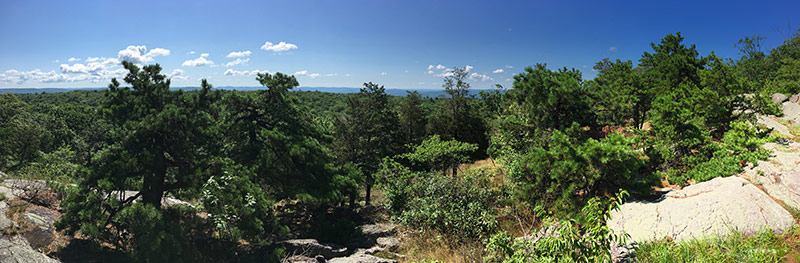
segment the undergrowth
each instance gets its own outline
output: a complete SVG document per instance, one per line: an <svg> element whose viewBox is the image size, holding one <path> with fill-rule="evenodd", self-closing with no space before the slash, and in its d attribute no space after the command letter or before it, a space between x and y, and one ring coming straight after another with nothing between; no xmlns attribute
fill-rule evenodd
<svg viewBox="0 0 800 263"><path fill-rule="evenodd" d="M786 240L795 240L800 232L800 228L795 226L783 235L778 235L769 230L764 230L752 236L747 236L739 232L734 232L726 237L713 237L702 239L697 239L681 242L676 242L669 240L664 240L652 242L646 242L639 245L634 257L634 262L652 262L656 263L665 262L780 262L788 257L797 257L796 253L792 253L792 245Z"/></svg>

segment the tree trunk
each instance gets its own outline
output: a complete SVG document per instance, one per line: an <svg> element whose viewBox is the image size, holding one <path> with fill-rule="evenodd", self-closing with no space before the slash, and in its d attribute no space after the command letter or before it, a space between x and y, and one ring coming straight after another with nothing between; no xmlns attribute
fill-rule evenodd
<svg viewBox="0 0 800 263"><path fill-rule="evenodd" d="M165 164L163 164L156 168L155 173L150 176L146 176L143 181L143 183L141 191L142 201L152 205L159 210L161 207L161 200L163 196L163 186L167 168Z"/></svg>
<svg viewBox="0 0 800 263"><path fill-rule="evenodd" d="M365 205L365 206L369 206L370 204L370 196L371 194L372 182L367 182L366 187Z"/></svg>

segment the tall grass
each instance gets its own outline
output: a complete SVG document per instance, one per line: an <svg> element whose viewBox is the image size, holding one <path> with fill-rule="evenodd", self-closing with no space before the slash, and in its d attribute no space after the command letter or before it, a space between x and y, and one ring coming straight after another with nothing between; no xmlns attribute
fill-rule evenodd
<svg viewBox="0 0 800 263"><path fill-rule="evenodd" d="M670 240L666 240L644 243L639 246L634 257L634 262L651 262L655 263L680 262L707 262L711 263L724 262L781 262L789 257L797 257L797 253L792 251L796 246L791 245L800 235L800 229L796 225L782 236L768 230L762 231L753 236L746 236L738 232L734 232L726 237L713 237L701 239L697 239L681 242L674 242Z"/></svg>

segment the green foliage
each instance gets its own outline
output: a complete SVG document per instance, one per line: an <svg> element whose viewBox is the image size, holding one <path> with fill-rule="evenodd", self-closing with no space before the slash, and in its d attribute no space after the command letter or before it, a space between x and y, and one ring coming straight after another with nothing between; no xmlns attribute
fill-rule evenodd
<svg viewBox="0 0 800 263"><path fill-rule="evenodd" d="M256 79L266 88L252 93L234 93L224 99L225 107L223 117L223 152L235 162L251 169L255 176L255 183L260 186L276 200L295 199L315 203L338 202L342 197L342 186L336 183L346 181L333 165L333 157L325 146L325 142L330 139L309 117L298 110L295 99L288 92L299 84L294 76L278 73L274 74L259 74Z"/></svg>
<svg viewBox="0 0 800 263"><path fill-rule="evenodd" d="M529 241L522 239L515 239L506 232L500 232L494 235L486 241L487 256L483 259L488 262L516 262L520 263L527 262L611 262L609 251L611 244L625 242L626 236L615 233L606 224L612 211L619 208L628 192L623 191L617 194L615 198L605 201L595 198L590 199L581 210L583 217L578 219L561 220L549 226L553 228L557 234L544 237L536 242Z"/></svg>
<svg viewBox="0 0 800 263"><path fill-rule="evenodd" d="M575 212L589 198L621 188L629 188L636 185L641 179L638 172L643 166L643 162L639 159L639 155L632 146L632 141L620 134L613 133L606 139L599 141L592 139L581 141L579 138L560 131L554 131L545 145L532 147L525 153L520 155L508 165L509 175L515 183L515 197L520 200L532 206L541 205L551 211L556 211L562 214L569 214Z"/></svg>
<svg viewBox="0 0 800 263"><path fill-rule="evenodd" d="M462 175L458 177L453 177L435 174L418 178L411 187L410 197L403 211L393 219L403 224L426 233L446 235L456 240L478 239L488 237L498 226L496 210L499 193L491 188L486 174L480 173Z"/></svg>
<svg viewBox="0 0 800 263"><path fill-rule="evenodd" d="M573 69L568 71L566 68L555 71L548 70L544 64L537 64L535 69L530 67L526 68L524 73L514 76L513 88L507 92L507 100L520 106L521 113L530 120L530 125L541 131L546 131L569 128L575 122L582 126L587 126L591 127L595 125L595 116L592 112L590 102L589 92L583 84L580 71Z"/></svg>
<svg viewBox="0 0 800 263"><path fill-rule="evenodd" d="M766 160L769 156L769 151L759 148L762 144L773 138L768 136L767 130L758 127L746 121L739 120L731 123L731 129L725 133L721 143L714 142L706 146L705 151L713 153L707 160L700 154L695 155L691 158L687 158L689 169L684 172L679 172L678 170L668 171L668 176L666 176L670 183L679 184L684 184L691 179L697 182L703 182L718 177L734 175L743 171L743 163L754 163L760 160Z"/></svg>
<svg viewBox="0 0 800 263"><path fill-rule="evenodd" d="M202 209L208 213L208 219L213 226L220 238L231 241L237 241L242 238L254 242L263 242L272 235L282 235L285 230L278 226L277 221L274 217L272 209L274 201L268 199L268 195L264 194L261 188L253 183L254 174L240 165L233 166L228 164L222 171L216 171L206 182L202 188Z"/></svg>
<svg viewBox="0 0 800 263"><path fill-rule="evenodd" d="M461 142L454 140L443 141L439 135L433 135L414 148L413 151L402 155L401 156L413 162L426 165L431 170L438 170L444 173L449 169L452 170L452 173L455 177L459 165L469 160L469 154L475 151L478 147L477 145L468 143Z"/></svg>
<svg viewBox="0 0 800 263"><path fill-rule="evenodd" d="M403 135L403 145L412 144L419 144L426 136L425 126L427 122L427 111L422 107L423 101L420 93L416 91L412 92L408 92L407 95L398 106L399 119L398 120L400 129Z"/></svg>
<svg viewBox="0 0 800 263"><path fill-rule="evenodd" d="M393 159L387 157L382 160L381 167L377 174L377 179L379 186L388 202L387 205L391 212L399 213L407 207L409 201L412 197L413 182L415 178L421 176L419 173L412 172L409 168L404 166Z"/></svg>
<svg viewBox="0 0 800 263"><path fill-rule="evenodd" d="M178 208L159 209L147 203L135 203L120 210L114 221L127 226L126 231L127 236L120 239L133 257L138 262L194 262L196 255L188 234L196 224L174 220L175 217L180 217L190 211L182 211Z"/></svg>
<svg viewBox="0 0 800 263"><path fill-rule="evenodd" d="M373 174L377 172L382 158L386 156L392 156L400 151L400 135L398 129L398 117L388 104L388 95L386 95L384 87L370 82L364 84L358 95L348 101L347 115L341 117L336 126L336 134L337 138L335 145L337 156L342 163L354 163L365 177L363 184L366 190L365 200L366 205L370 204L371 189L374 183Z"/></svg>
<svg viewBox="0 0 800 263"><path fill-rule="evenodd" d="M80 231L82 235L98 241L111 243L120 248L130 250L143 257L162 255L182 254L179 243L187 241L185 228L193 227L187 220L194 218L194 212L185 211L189 215L186 220L178 207L162 208L162 198L167 194L187 198L197 198L202 184L208 177L207 169L214 149L213 123L209 105L215 100L215 94L204 79L201 90L197 93L187 94L169 89L170 81L160 73L161 69L158 65L145 66L142 70L134 64L125 62L124 66L129 71L124 80L134 88L120 88L120 83L114 78L107 91L108 101L103 108L113 126L111 132L115 142L98 153L87 171L81 171L79 183L61 203L65 213L56 224L57 228L71 234ZM121 196L119 189L132 189L140 191L132 196ZM140 203L133 201L141 197Z"/></svg>
<svg viewBox="0 0 800 263"><path fill-rule="evenodd" d="M606 58L594 65L594 69L598 71L598 76L589 85L592 89L599 125L625 126L631 118L633 121L632 125L636 128L641 129L647 113L650 109L653 96L652 91L642 81L642 73L634 69L631 61L621 61L618 59L613 62Z"/></svg>
<svg viewBox="0 0 800 263"><path fill-rule="evenodd" d="M486 158L486 150L489 144L487 136L487 125L482 116L478 116L478 108L471 100L472 96L469 95L470 84L466 81L469 74L467 68L453 68L449 75L445 76L443 87L450 97L439 100L438 108L434 110L428 120L427 135L440 135L443 140L453 140L478 145L477 151L471 152L470 157L474 159Z"/></svg>
<svg viewBox="0 0 800 263"><path fill-rule="evenodd" d="M646 242L639 245L634 256L636 262L744 262L782 262L787 254L791 253L791 248L784 238L766 229L753 236L746 236L739 232L734 232L725 237L711 237L703 239L695 239L681 242L663 241Z"/></svg>

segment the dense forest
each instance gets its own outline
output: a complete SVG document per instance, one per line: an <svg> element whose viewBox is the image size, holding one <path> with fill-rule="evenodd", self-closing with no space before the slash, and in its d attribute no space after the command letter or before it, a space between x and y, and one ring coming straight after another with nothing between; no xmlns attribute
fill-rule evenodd
<svg viewBox="0 0 800 263"><path fill-rule="evenodd" d="M720 58L712 52L704 56L677 32L656 42L636 61L605 58L594 65L598 77L587 81L577 69L553 69L540 62L515 75L513 85L471 95L467 68L454 68L442 80L447 95L429 99L411 91L405 97L388 95L379 83L366 82L357 94L292 91L300 85L294 75L259 73L255 80L264 88L252 91L217 90L204 79L197 91L174 90L160 66L123 63L128 73L122 80L113 79L106 90L40 94L0 94L0 169L10 178L43 179L52 191L22 195L30 203L59 209L62 214L55 227L67 235L83 238L115 255L115 260L150 262L244 261L277 262L288 255L276 242L290 238L311 238L337 243L358 234L357 224L367 221L391 221L403 227L410 237L409 261L451 260L501 262L594 262L610 260L609 244L624 237L605 226L609 213L626 198L648 199L653 197L653 187L689 185L741 172L744 164L767 159L769 152L759 146L777 136L755 123L756 114L781 115L781 107L770 97L773 93L800 94L800 32L768 52L761 46L762 36L747 36L734 45L741 50L737 58ZM558 226L562 233L547 242L526 243L514 238L551 224ZM166 198L184 200L185 204L167 205ZM136 192L125 196L122 189Z"/></svg>

